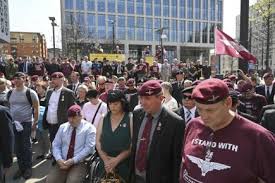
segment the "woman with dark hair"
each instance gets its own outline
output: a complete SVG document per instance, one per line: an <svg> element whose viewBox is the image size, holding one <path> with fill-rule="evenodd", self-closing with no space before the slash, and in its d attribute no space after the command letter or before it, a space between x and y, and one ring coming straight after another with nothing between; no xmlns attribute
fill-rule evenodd
<svg viewBox="0 0 275 183"><path fill-rule="evenodd" d="M129 159L131 148L132 126L132 116L129 112L129 108L127 100L124 94L119 90L109 90L107 98L107 103L109 111L103 118L99 124L97 129L96 140L96 147L101 159L99 167L99 171L102 175L97 175L101 177L106 173L114 172L120 176L124 181L128 182L129 170Z"/></svg>

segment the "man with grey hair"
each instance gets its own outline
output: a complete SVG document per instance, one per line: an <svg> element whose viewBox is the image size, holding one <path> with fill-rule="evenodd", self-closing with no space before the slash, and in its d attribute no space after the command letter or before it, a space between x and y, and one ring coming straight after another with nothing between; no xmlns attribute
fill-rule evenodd
<svg viewBox="0 0 275 183"><path fill-rule="evenodd" d="M6 95L9 90L7 88L7 80L4 78L0 78L0 105L7 106L7 104Z"/></svg>
<svg viewBox="0 0 275 183"><path fill-rule="evenodd" d="M161 66L160 72L161 78L163 81L169 81L169 79L171 75L172 71L171 70L171 65L169 64L167 59L164 59L164 62Z"/></svg>
<svg viewBox="0 0 275 183"><path fill-rule="evenodd" d="M163 106L167 108L168 110L173 111L177 110L178 108L178 104L175 98L171 96L172 91L173 89L171 83L167 82L163 82L161 85L162 91L165 98L163 100Z"/></svg>

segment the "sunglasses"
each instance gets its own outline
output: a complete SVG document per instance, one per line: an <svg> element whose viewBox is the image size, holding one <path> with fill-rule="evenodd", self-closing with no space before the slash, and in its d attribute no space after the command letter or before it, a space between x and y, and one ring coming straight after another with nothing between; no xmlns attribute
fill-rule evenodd
<svg viewBox="0 0 275 183"><path fill-rule="evenodd" d="M192 98L192 96L191 95L187 96L189 95L183 95L183 99L186 100L191 100Z"/></svg>

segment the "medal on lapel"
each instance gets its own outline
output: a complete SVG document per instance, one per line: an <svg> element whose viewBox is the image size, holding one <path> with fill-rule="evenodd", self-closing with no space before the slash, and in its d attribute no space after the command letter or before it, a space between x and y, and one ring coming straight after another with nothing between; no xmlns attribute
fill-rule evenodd
<svg viewBox="0 0 275 183"><path fill-rule="evenodd" d="M61 101L64 102L64 95L62 95Z"/></svg>
<svg viewBox="0 0 275 183"><path fill-rule="evenodd" d="M162 124L160 122L157 127L157 130L160 131L161 129Z"/></svg>

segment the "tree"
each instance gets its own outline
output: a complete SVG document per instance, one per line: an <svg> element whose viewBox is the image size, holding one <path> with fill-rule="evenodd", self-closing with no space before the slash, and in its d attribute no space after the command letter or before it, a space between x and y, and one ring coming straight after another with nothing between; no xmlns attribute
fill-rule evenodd
<svg viewBox="0 0 275 183"><path fill-rule="evenodd" d="M270 48L272 48L273 40L273 33L275 33L275 0L259 0L254 6L253 4L252 11L254 12L251 21L257 23L253 25L260 31L257 31L259 35L256 35L257 38L263 40L265 44L265 66L267 70L270 69L269 56L270 58Z"/></svg>

